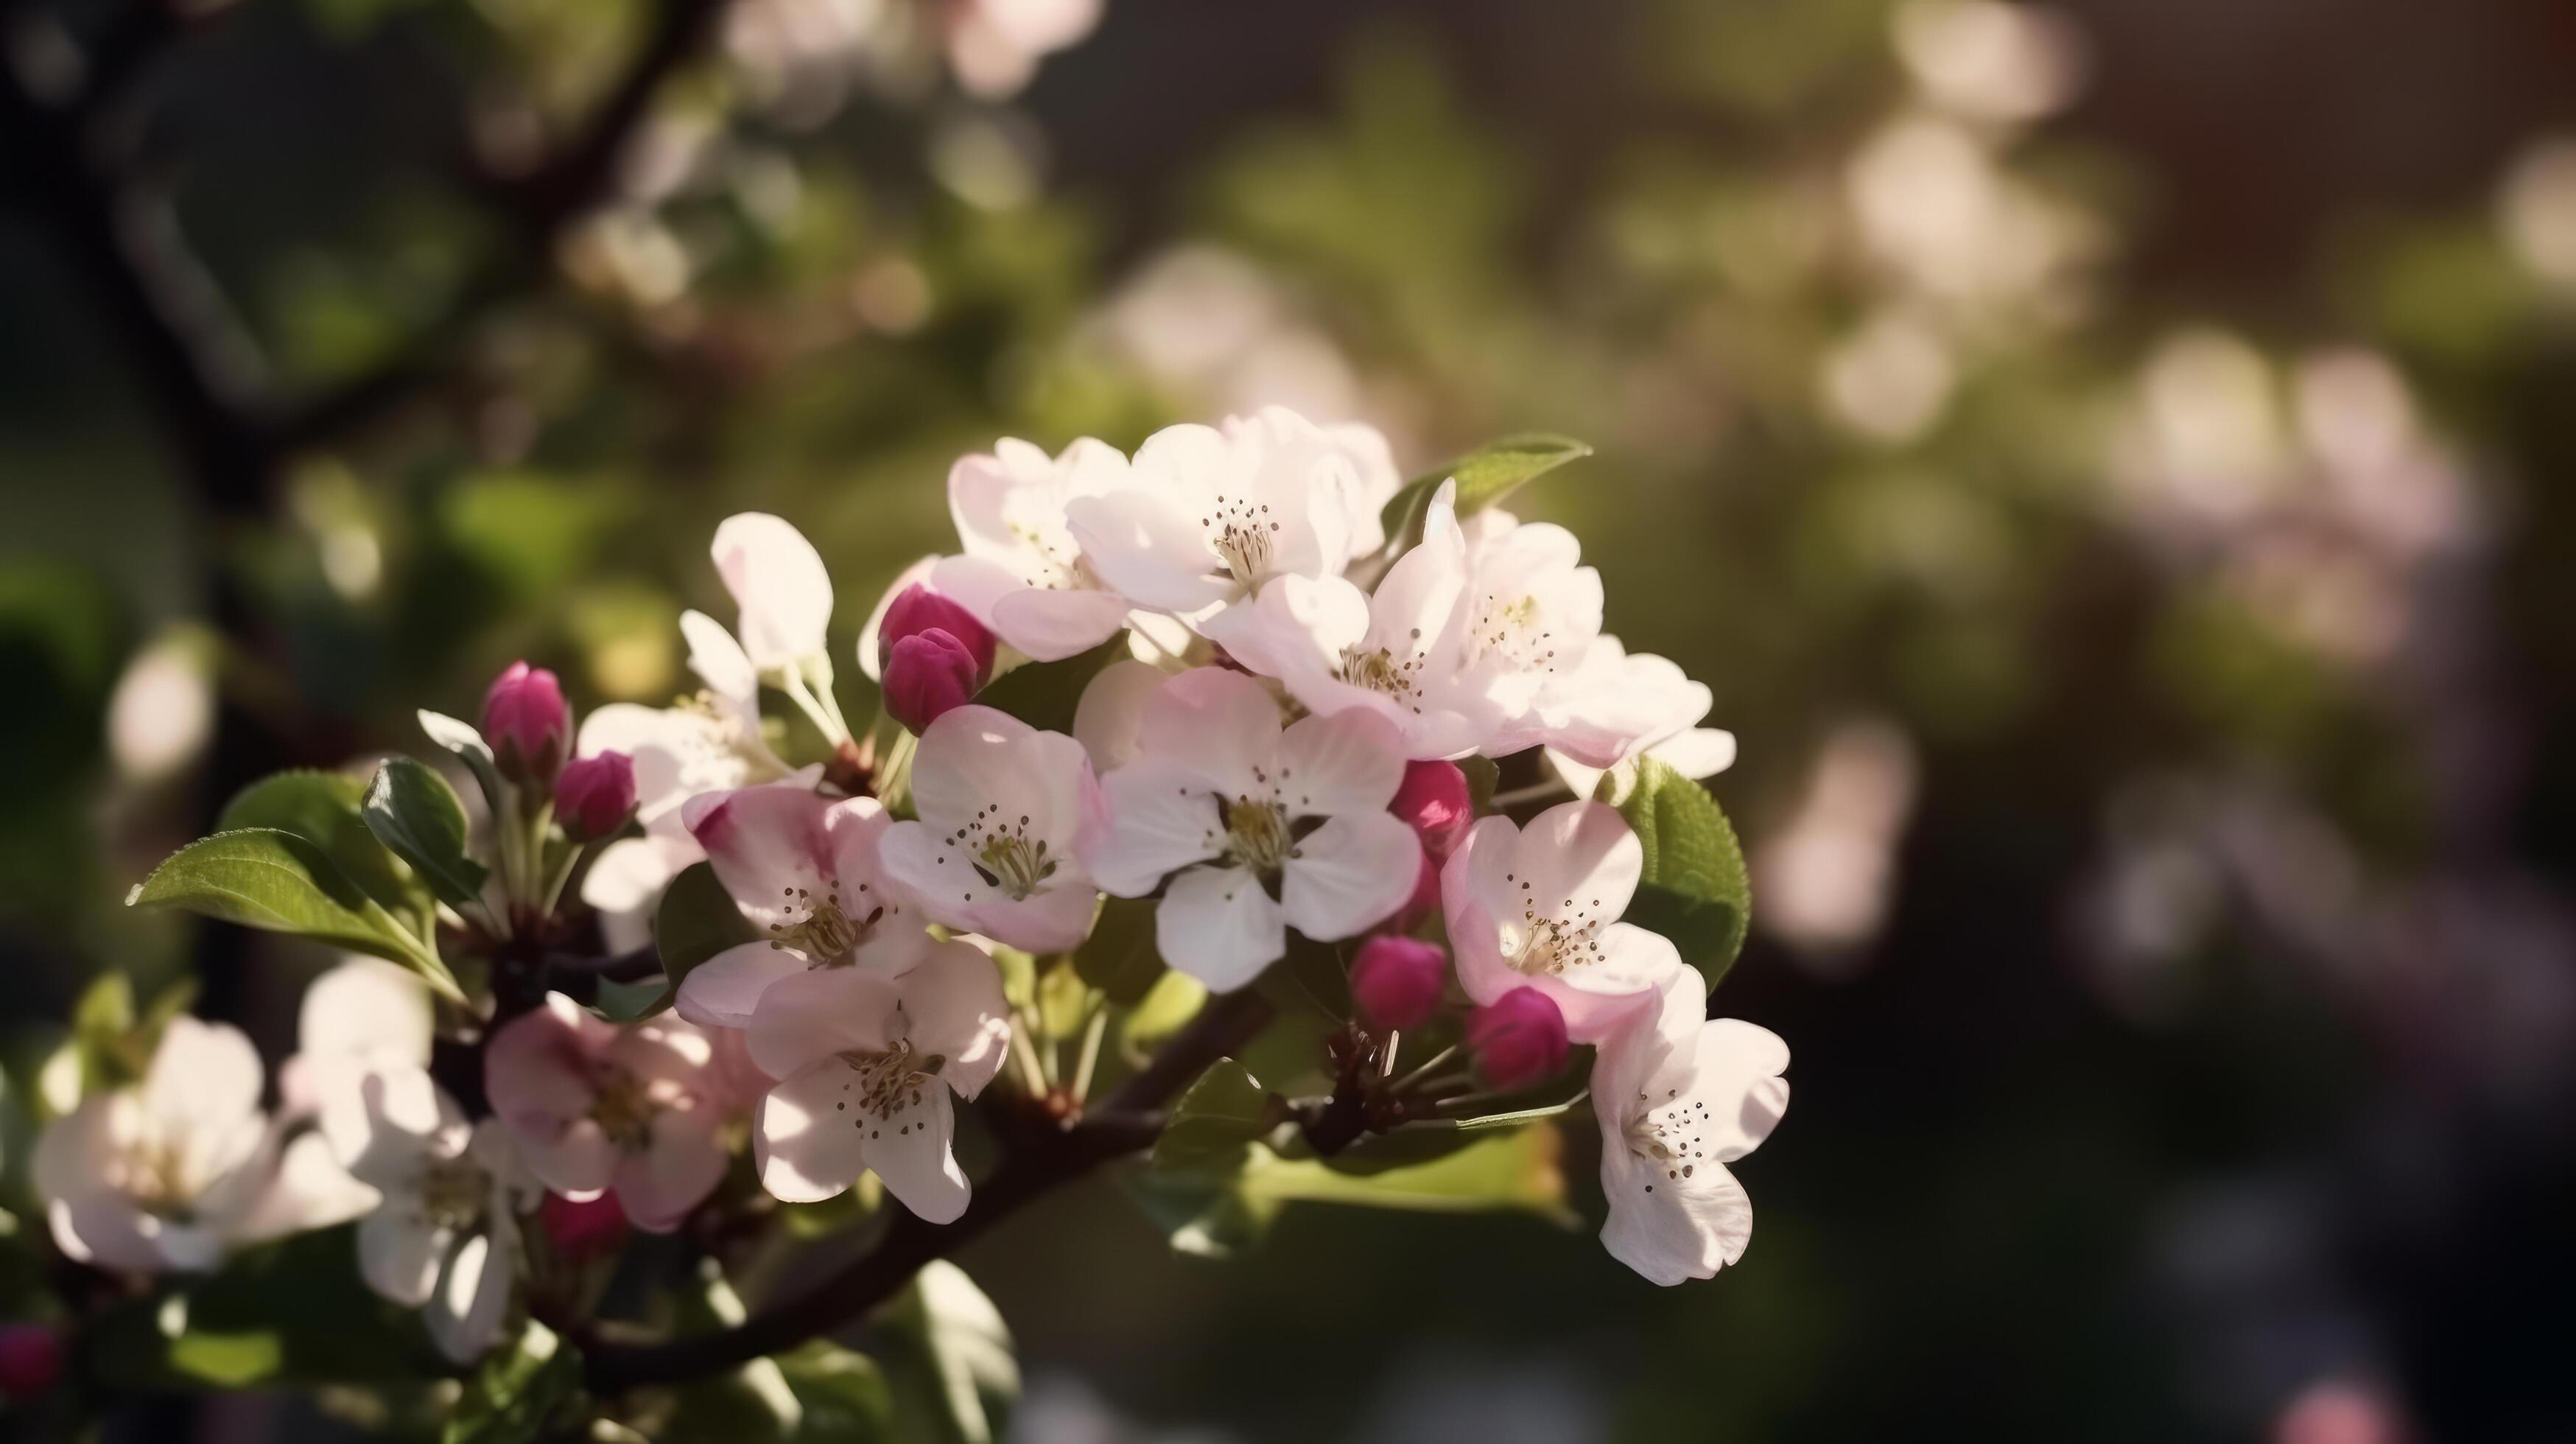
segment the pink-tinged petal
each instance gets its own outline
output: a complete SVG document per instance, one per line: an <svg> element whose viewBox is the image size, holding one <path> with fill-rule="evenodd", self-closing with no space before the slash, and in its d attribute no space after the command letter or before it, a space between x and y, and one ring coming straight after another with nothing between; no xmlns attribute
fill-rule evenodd
<svg viewBox="0 0 2576 1444"><path fill-rule="evenodd" d="M1145 707L1138 736L1139 754L1177 763L1229 798L1263 797L1269 793L1281 737L1280 705L1265 686L1242 673L1206 666L1171 676Z"/></svg>
<svg viewBox="0 0 2576 1444"><path fill-rule="evenodd" d="M1096 793L1097 781L1079 743L1061 733L1043 732L994 708L969 704L945 713L923 733L916 755L912 783L918 817L934 827L952 830L978 822L1014 827L1034 838L1069 840L1080 825L1088 794Z"/></svg>
<svg viewBox="0 0 2576 1444"><path fill-rule="evenodd" d="M595 1051L605 1046L614 1031L583 1014L581 1020L607 1030L608 1036L597 1035L550 1007L540 1007L511 1020L496 1031L485 1048L485 1084L494 1112L522 1135L550 1133L589 1113L596 1102Z"/></svg>
<svg viewBox="0 0 2576 1444"><path fill-rule="evenodd" d="M1506 817L1488 817L1477 821L1443 867L1443 913L1453 939L1485 930L1498 929L1506 917L1518 917L1521 893L1513 876L1520 830Z"/></svg>
<svg viewBox="0 0 2576 1444"><path fill-rule="evenodd" d="M1197 867L1174 878L1156 912L1157 947L1168 964L1218 992L1231 992L1249 983L1285 952L1285 914L1248 869Z"/></svg>
<svg viewBox="0 0 2576 1444"><path fill-rule="evenodd" d="M785 1202L811 1202L834 1197L849 1188L866 1168L864 1128L869 1117L858 1109L855 1071L834 1057L785 1079L769 1092L756 1110L753 1134L755 1164L765 1190Z"/></svg>
<svg viewBox="0 0 2576 1444"><path fill-rule="evenodd" d="M1287 923L1315 941L1334 941L1357 935L1394 914L1411 896L1421 873L1421 847L1410 827L1383 811L1334 816L1296 845L1284 867L1280 904Z"/></svg>
<svg viewBox="0 0 2576 1444"><path fill-rule="evenodd" d="M1130 762L1136 754L1144 709L1168 675L1148 663L1128 658L1108 665L1091 679L1078 702L1072 731L1103 779Z"/></svg>
<svg viewBox="0 0 2576 1444"><path fill-rule="evenodd" d="M1624 913L1642 874L1643 846L1615 808L1603 803L1576 800L1543 811L1526 826L1511 851L1513 887L1522 902L1503 917L1507 929L1533 907L1537 916L1569 919L1580 913L1594 920L1615 919Z"/></svg>
<svg viewBox="0 0 2576 1444"><path fill-rule="evenodd" d="M1225 847L1225 832L1217 802L1197 770L1171 758L1149 754L1138 759L1102 783L1111 823L1086 858L1090 873L1102 889L1127 898L1148 894L1175 870L1217 856Z"/></svg>
<svg viewBox="0 0 2576 1444"><path fill-rule="evenodd" d="M1406 761L1400 729L1377 713L1355 710L1324 716L1308 716L1287 729L1278 751L1278 796L1292 817L1385 813L1404 779Z"/></svg>
<svg viewBox="0 0 2576 1444"><path fill-rule="evenodd" d="M742 513L719 525L710 551L718 571L741 611L737 630L748 658L763 671L785 668L825 651L825 636L834 606L831 584L820 557L802 534L782 519L763 513Z"/></svg>
<svg viewBox="0 0 2576 1444"><path fill-rule="evenodd" d="M1141 606L1189 614L1226 601L1239 591L1207 540L1207 531L1173 499L1139 489L1071 501L1066 508L1068 525L1095 571L1111 590Z"/></svg>
<svg viewBox="0 0 2576 1444"><path fill-rule="evenodd" d="M505 1114L501 1120L513 1130L520 1157L532 1175L548 1188L573 1196L594 1195L610 1187L621 1152L599 1123L587 1116L549 1129L522 1127Z"/></svg>
<svg viewBox="0 0 2576 1444"><path fill-rule="evenodd" d="M1106 591L1042 588L1025 588L999 597L991 608L993 628L1007 643L1040 662L1073 657L1106 641L1124 628L1131 605L1124 596Z"/></svg>
<svg viewBox="0 0 2576 1444"><path fill-rule="evenodd" d="M1530 977L1527 982L1544 990L1563 1011L1571 1038L1577 1043L1597 1043L1618 1030L1643 1007L1648 1007L1676 977L1697 986L1699 975L1684 963L1672 943L1656 933L1620 922L1604 929L1579 958L1567 960L1561 971Z"/></svg>
<svg viewBox="0 0 2576 1444"><path fill-rule="evenodd" d="M1052 469L1038 453L1038 466L1031 466L1025 452L1036 449L1007 439L991 454L970 454L953 463L948 479L948 498L953 524L969 553L1014 554L1027 545L1009 521L1008 502L1024 488L1044 481Z"/></svg>
<svg viewBox="0 0 2576 1444"><path fill-rule="evenodd" d="M1300 699L1319 712L1338 711L1351 704L1343 695L1365 693L1340 681L1336 670L1345 649L1363 643L1370 627L1369 599L1356 586L1340 578L1283 577L1268 583L1249 604L1233 607L1199 621L1199 631L1244 667L1285 683Z"/></svg>
<svg viewBox="0 0 2576 1444"><path fill-rule="evenodd" d="M1025 899L1012 899L1000 891L978 886L963 904L956 926L1003 944L1034 953L1071 951L1088 938L1097 909L1097 895L1086 879L1070 883L1060 882Z"/></svg>
<svg viewBox="0 0 2576 1444"><path fill-rule="evenodd" d="M938 1075L949 1087L971 1100L1002 1067L1010 1040L1010 1007L1003 993L1000 970L992 958L968 943L953 941L939 945L934 957L896 982L904 1032L916 1050L945 1059Z"/></svg>
<svg viewBox="0 0 2576 1444"><path fill-rule="evenodd" d="M814 898L829 896L830 853L824 818L834 802L802 789L770 786L694 796L681 810L686 826L706 854L716 874L748 919L764 929L804 918Z"/></svg>
<svg viewBox="0 0 2576 1444"><path fill-rule="evenodd" d="M671 1109L655 1114L646 1146L625 1154L616 1169L611 1186L629 1221L640 1230L656 1233L672 1232L714 1189L725 1171L726 1155L717 1132L720 1119L713 1109Z"/></svg>
<svg viewBox="0 0 2576 1444"><path fill-rule="evenodd" d="M852 1130L863 1135L866 1167L877 1173L889 1193L928 1223L951 1223L964 1213L970 1194L968 1181L953 1155L953 1107L951 1091L933 1081L921 1087L898 1108L882 1116L869 1114ZM859 1114L855 1101L850 1113Z"/></svg>
<svg viewBox="0 0 2576 1444"><path fill-rule="evenodd" d="M889 1030L900 996L893 981L853 968L826 968L796 974L772 984L746 1032L753 1060L773 1078L786 1079L842 1053L882 1051L892 1039Z"/></svg>
<svg viewBox="0 0 2576 1444"><path fill-rule="evenodd" d="M993 560L976 556L945 556L937 560L922 583L930 592L963 608L978 626L993 630L997 604L1004 599L1025 590L1025 585L1010 569ZM885 622L881 619L878 635L880 648L885 647ZM989 654L989 643L979 650Z"/></svg>
<svg viewBox="0 0 2576 1444"><path fill-rule="evenodd" d="M650 1097L658 1103L698 1094L706 1080L706 1072L715 1058L711 1032L677 1017L660 1016L626 1026L602 1053L603 1064L646 1086Z"/></svg>
<svg viewBox="0 0 2576 1444"><path fill-rule="evenodd" d="M681 1017L703 1027L735 1029L748 1027L768 987L781 979L806 972L809 964L804 954L764 941L729 947L690 970L680 983L674 1006Z"/></svg>
<svg viewBox="0 0 2576 1444"><path fill-rule="evenodd" d="M886 615L895 601L913 585L927 583L940 558L934 555L921 557L906 567L894 580L880 597L860 632L857 647L857 659L862 673L872 681L881 681L880 639Z"/></svg>

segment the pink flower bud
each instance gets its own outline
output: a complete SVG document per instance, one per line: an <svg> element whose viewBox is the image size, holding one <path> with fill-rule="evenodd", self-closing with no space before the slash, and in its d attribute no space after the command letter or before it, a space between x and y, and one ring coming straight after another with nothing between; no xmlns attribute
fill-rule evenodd
<svg viewBox="0 0 2576 1444"><path fill-rule="evenodd" d="M1477 1074L1487 1087L1500 1090L1519 1089L1552 1075L1563 1066L1570 1050L1565 1021L1556 1003L1538 989L1519 987L1469 1014L1464 1039L1474 1058Z"/></svg>
<svg viewBox="0 0 2576 1444"><path fill-rule="evenodd" d="M889 603L879 625L878 644L880 670L890 672L895 647L901 640L935 630L945 632L974 659L974 690L990 679L995 657L995 641L991 633L961 603L932 591L920 582L907 587Z"/></svg>
<svg viewBox="0 0 2576 1444"><path fill-rule="evenodd" d="M1474 822L1473 804L1466 775L1455 763L1443 760L1408 762L1402 784L1389 809L1416 831L1428 856L1435 862L1445 862Z"/></svg>
<svg viewBox="0 0 2576 1444"><path fill-rule="evenodd" d="M607 836L621 829L637 808L637 790L632 759L626 753L610 750L566 763L553 789L557 816L571 840L581 842Z"/></svg>
<svg viewBox="0 0 2576 1444"><path fill-rule="evenodd" d="M613 1251L622 1244L630 1226L614 1191L579 1201L549 1191L540 1208L541 1223L557 1251L570 1261L583 1262Z"/></svg>
<svg viewBox="0 0 2576 1444"><path fill-rule="evenodd" d="M1382 935L1371 938L1360 947L1351 969L1350 982L1354 1002L1362 1019L1378 1031L1411 1029L1428 1020L1439 1007L1448 973L1446 956L1437 945L1409 938Z"/></svg>
<svg viewBox="0 0 2576 1444"><path fill-rule="evenodd" d="M570 717L556 676L546 669L532 668L523 660L515 662L498 677L487 692L482 715L482 731L501 772L519 782L549 783L563 762L571 735Z"/></svg>
<svg viewBox="0 0 2576 1444"><path fill-rule="evenodd" d="M899 639L888 652L882 675L886 709L895 719L918 736L939 716L972 699L980 684L981 671L969 647L943 628L933 627Z"/></svg>
<svg viewBox="0 0 2576 1444"><path fill-rule="evenodd" d="M48 1326L21 1323L0 1327L0 1398L19 1405L31 1403L48 1393L60 1379L65 1367L66 1351L60 1335Z"/></svg>

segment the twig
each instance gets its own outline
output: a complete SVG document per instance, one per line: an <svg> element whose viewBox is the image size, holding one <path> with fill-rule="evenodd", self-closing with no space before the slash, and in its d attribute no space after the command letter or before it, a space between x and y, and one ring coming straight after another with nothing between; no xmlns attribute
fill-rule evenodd
<svg viewBox="0 0 2576 1444"><path fill-rule="evenodd" d="M1247 989L1216 999L1142 1069L1113 1091L1103 1108L1069 1129L1032 1131L979 1188L967 1213L951 1225L928 1224L908 1212L897 1212L875 1248L811 1290L725 1330L644 1346L592 1342L584 1347L585 1380L592 1391L606 1396L641 1384L680 1382L729 1369L828 1332L899 1292L922 1266L955 1250L1035 1198L1110 1161L1149 1147L1162 1130L1161 1105L1214 1061L1235 1051L1273 1017L1271 1007L1255 991Z"/></svg>

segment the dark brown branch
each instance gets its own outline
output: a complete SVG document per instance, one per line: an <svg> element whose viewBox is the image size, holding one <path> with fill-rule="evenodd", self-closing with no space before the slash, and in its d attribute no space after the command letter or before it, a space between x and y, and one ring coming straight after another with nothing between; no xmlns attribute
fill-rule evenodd
<svg viewBox="0 0 2576 1444"><path fill-rule="evenodd" d="M950 1225L929 1224L898 1208L875 1249L811 1289L730 1329L644 1347L591 1343L584 1354L586 1382L593 1391L607 1396L641 1384L685 1381L729 1369L831 1331L896 1294L926 1264L957 1249L1034 1198L1152 1144L1162 1129L1161 1107L1212 1062L1237 1050L1272 1018L1272 1008L1251 989L1217 998L1141 1070L1115 1090L1100 1110L1070 1128L1033 1130L1017 1141L1002 1166L978 1188L968 1213Z"/></svg>

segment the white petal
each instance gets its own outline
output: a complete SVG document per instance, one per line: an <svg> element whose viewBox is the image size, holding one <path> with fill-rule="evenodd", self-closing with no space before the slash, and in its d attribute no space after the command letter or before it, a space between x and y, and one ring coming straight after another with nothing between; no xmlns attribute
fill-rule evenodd
<svg viewBox="0 0 2576 1444"><path fill-rule="evenodd" d="M265 1077L256 1049L239 1029L182 1015L169 1021L142 1086L141 1102L149 1114L181 1133L231 1133L257 1114Z"/></svg>
<svg viewBox="0 0 2576 1444"><path fill-rule="evenodd" d="M1075 656L1105 642L1125 626L1130 604L1124 596L1108 591L1048 588L1025 588L999 597L991 606L991 627L1003 640L1038 661L1050 661Z"/></svg>
<svg viewBox="0 0 2576 1444"><path fill-rule="evenodd" d="M1266 778L1274 775L1281 734L1280 706L1261 682L1221 667L1191 669L1169 678L1145 706L1138 736L1139 754L1181 764L1228 798L1263 797L1271 791Z"/></svg>
<svg viewBox="0 0 2576 1444"><path fill-rule="evenodd" d="M1129 898L1150 893L1168 875L1184 866L1214 857L1223 850L1225 833L1216 799L1196 770L1170 758L1149 755L1138 759L1102 783L1111 823L1087 859L1091 874L1104 890Z"/></svg>
<svg viewBox="0 0 2576 1444"><path fill-rule="evenodd" d="M1175 877L1156 913L1157 944L1164 961L1218 992L1232 991L1252 981L1285 951L1285 915L1251 871L1241 868L1198 867Z"/></svg>
<svg viewBox="0 0 2576 1444"><path fill-rule="evenodd" d="M863 1135L865 1164L880 1177L889 1193L928 1223L951 1223L963 1214L969 1200L969 1184L953 1153L953 1102L949 1089L933 1080L922 1083L903 1105L885 1116L868 1116L852 1131Z"/></svg>
<svg viewBox="0 0 2576 1444"><path fill-rule="evenodd" d="M1593 947L1566 961L1562 971L1528 980L1548 993L1564 1015L1570 1042L1597 1043L1621 1027L1676 977L1698 986L1699 975L1683 962L1673 944L1660 935L1624 922L1602 929Z"/></svg>
<svg viewBox="0 0 2576 1444"><path fill-rule="evenodd" d="M580 897L599 917L605 946L610 953L631 952L651 943L651 921L670 880L704 855L693 841L654 835L618 839L600 850L584 875Z"/></svg>
<svg viewBox="0 0 2576 1444"><path fill-rule="evenodd" d="M736 637L711 617L691 609L682 613L679 626L689 648L688 665L714 695L723 701L735 718L749 720L755 731L757 726L758 671Z"/></svg>
<svg viewBox="0 0 2576 1444"><path fill-rule="evenodd" d="M772 984L746 1032L753 1060L772 1077L785 1079L844 1052L882 1050L890 1042L888 1029L900 998L894 981L853 968L827 968L794 974Z"/></svg>
<svg viewBox="0 0 2576 1444"><path fill-rule="evenodd" d="M1559 804L1541 813L1526 826L1511 853L1516 877L1544 915L1566 916L1567 900L1596 917L1615 918L1624 913L1642 874L1644 849L1616 808L1589 800Z"/></svg>
<svg viewBox="0 0 2576 1444"><path fill-rule="evenodd" d="M424 1320L439 1349L454 1362L469 1363L481 1357L495 1342L506 1315L515 1278L515 1227L496 1220L488 1232L467 1238L451 1258L424 1313Z"/></svg>
<svg viewBox="0 0 2576 1444"><path fill-rule="evenodd" d="M1728 1170L1718 1163L1696 1164L1689 1178L1679 1176L1679 1167L1659 1168L1654 1160L1637 1158L1624 1149L1605 1146L1601 1177L1609 1212L1600 1237L1611 1255L1651 1282L1664 1286L1710 1277L1740 1259L1749 1243L1753 1212L1748 1194Z"/></svg>
<svg viewBox="0 0 2576 1444"><path fill-rule="evenodd" d="M825 634L834 608L831 585L821 559L807 539L788 522L764 513L741 513L718 525L711 550L716 568L742 612L737 630L750 661L765 673L787 669L826 651Z"/></svg>
<svg viewBox="0 0 2576 1444"><path fill-rule="evenodd" d="M431 1162L454 1157L463 1149L470 1126L457 1106L422 1067L407 1065L368 1066L345 1060L326 1060L315 1072L322 1096L318 1117L320 1131L338 1160L358 1177L380 1188L397 1188L415 1180Z"/></svg>
<svg viewBox="0 0 2576 1444"><path fill-rule="evenodd" d="M426 1067L431 1053L433 1014L427 991L416 975L393 963L373 958L352 958L325 973L308 986L299 1010L298 1050L307 1056L332 1055L389 1060Z"/></svg>
<svg viewBox="0 0 2576 1444"><path fill-rule="evenodd" d="M761 1101L754 1119L754 1161L765 1190L787 1202L810 1202L832 1197L846 1190L864 1170L864 1125L868 1116L859 1111L854 1070L832 1057L779 1083Z"/></svg>
<svg viewBox="0 0 2576 1444"><path fill-rule="evenodd" d="M679 985L674 1007L681 1017L702 1027L748 1028L767 989L780 979L805 973L810 963L803 954L764 941L729 947L690 970Z"/></svg>
<svg viewBox="0 0 2576 1444"><path fill-rule="evenodd" d="M1384 813L1402 784L1406 760L1399 728L1377 713L1355 710L1324 716L1308 716L1287 729L1278 749L1278 796L1291 817Z"/></svg>
<svg viewBox="0 0 2576 1444"><path fill-rule="evenodd" d="M1104 778L1133 759L1145 707L1162 685L1167 674L1152 665L1126 658L1101 669L1086 686L1075 711L1073 736L1082 744L1097 773Z"/></svg>
<svg viewBox="0 0 2576 1444"><path fill-rule="evenodd" d="M1003 992L999 968L991 957L968 943L953 941L940 945L933 957L896 982L905 1031L916 1050L945 1058L939 1077L952 1089L970 1099L978 1095L1003 1064L1010 1040L1010 1008Z"/></svg>
<svg viewBox="0 0 2576 1444"><path fill-rule="evenodd" d="M1198 518L1185 515L1173 500L1139 489L1071 501L1067 507L1068 524L1093 568L1110 589L1141 606L1188 614L1227 600L1239 591L1210 546Z"/></svg>
<svg viewBox="0 0 2576 1444"><path fill-rule="evenodd" d="M232 1243L255 1243L302 1231L331 1227L366 1215L377 1208L382 1198L377 1189L353 1176L334 1156L332 1148L320 1134L307 1131L288 1141L279 1153L272 1174L250 1209L225 1231Z"/></svg>
<svg viewBox="0 0 2576 1444"><path fill-rule="evenodd" d="M1281 905L1286 920L1303 935L1316 941L1334 941L1356 935L1393 915L1413 893L1421 872L1422 854L1418 839L1406 823L1382 811L1335 816L1297 844L1284 868Z"/></svg>
<svg viewBox="0 0 2576 1444"><path fill-rule="evenodd" d="M430 1300L436 1285L439 1267L455 1241L453 1230L431 1222L421 1209L417 1196L393 1200L360 1222L356 1233L361 1273L374 1292L400 1306L418 1309Z"/></svg>

